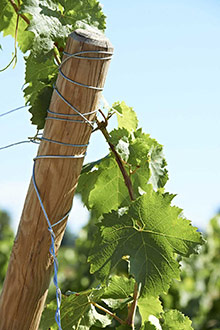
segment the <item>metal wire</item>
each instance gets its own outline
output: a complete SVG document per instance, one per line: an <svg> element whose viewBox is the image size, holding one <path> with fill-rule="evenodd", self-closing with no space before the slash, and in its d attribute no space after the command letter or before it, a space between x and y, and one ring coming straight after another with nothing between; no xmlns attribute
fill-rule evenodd
<svg viewBox="0 0 220 330"><path fill-rule="evenodd" d="M23 105L25 106L21 106L11 110L4 113L0 114L0 118L7 115L22 109L28 107L28 105Z"/></svg>
<svg viewBox="0 0 220 330"><path fill-rule="evenodd" d="M32 139L28 140L26 140L13 143L2 147L0 147L0 151L11 147L26 143L31 143L29 142L39 144L38 142Z"/></svg>

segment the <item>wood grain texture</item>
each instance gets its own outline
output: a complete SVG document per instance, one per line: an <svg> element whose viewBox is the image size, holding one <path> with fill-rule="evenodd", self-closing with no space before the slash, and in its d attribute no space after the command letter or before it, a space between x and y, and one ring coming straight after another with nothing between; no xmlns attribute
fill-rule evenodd
<svg viewBox="0 0 220 330"><path fill-rule="evenodd" d="M0 330L15 330L38 329L41 316L53 270L53 260L49 252L51 241L46 220L41 209L33 184L31 179L21 218L11 255L8 269L0 299ZM35 172L36 182L45 208L52 224L61 219L70 208L84 159L41 159L36 161L36 168ZM110 61L100 60L84 60L71 57L62 67L63 73L71 79L84 84L99 87L103 87ZM92 128L87 124L51 120L47 119L44 131L45 138L72 144L88 144ZM101 92L78 86L67 81L59 74L57 79L56 86L63 96L75 107L83 113L96 110ZM78 30L69 36L66 48L67 53L73 53L86 50L95 50L114 51L108 39L103 35L88 31ZM85 148L65 146L42 141L38 150L38 155L78 155L85 152ZM53 91L53 93L49 110L60 113L70 114L74 111ZM65 229L67 220L54 227L56 238L56 252L59 248ZM94 114L87 116L89 120L94 119ZM100 53L99 57L106 57ZM91 58L94 54L88 54Z"/></svg>

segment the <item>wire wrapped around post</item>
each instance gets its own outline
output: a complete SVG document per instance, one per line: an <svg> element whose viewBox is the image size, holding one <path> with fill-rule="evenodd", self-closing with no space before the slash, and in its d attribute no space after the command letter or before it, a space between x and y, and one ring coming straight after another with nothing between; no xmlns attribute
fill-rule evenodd
<svg viewBox="0 0 220 330"><path fill-rule="evenodd" d="M68 217L70 213L71 209L59 220L54 224L52 226L43 204L40 194L38 190L36 181L35 176L35 163L34 163L33 170L32 180L42 209L46 220L48 225L48 230L51 236L51 241L50 252L53 258L54 262L54 277L53 279L56 290L57 309L55 315L55 319L59 330L62 330L61 323L60 309L61 301L61 292L58 283L57 274L58 276L58 262L55 253L55 235L53 229L53 227L60 223ZM68 59L72 57L76 57L81 58L79 54L86 54L90 52L85 51L83 52L79 52L75 54L64 53L69 56L62 62L59 68L59 71L64 79L79 86L97 90L101 91L104 89L100 87L95 87L79 83L72 80L66 76L62 73L61 68ZM63 101L67 103L71 108L78 115L83 119L78 121L78 122L90 125L93 127L93 123L87 120L86 116L92 113L96 113L99 109L85 114L81 114L79 110L78 110L66 100L65 100L55 85L54 89ZM37 160L40 159L46 158L46 159L50 158L54 159L58 158L71 159L82 158L87 154L85 153L81 155L40 155L34 158L34 162ZM95 60L110 60L113 54L112 52L94 51L91 53L111 55L105 58L93 57L82 57L82 59ZM62 141L56 141L42 137L39 139L41 140L53 143L62 144L66 146L81 147L87 147L88 144L83 145L63 143ZM71 114L65 119L61 118L51 117L46 118L47 120L50 119L71 121L71 119L75 114ZM56 115L63 116L64 114L58 114L48 110L48 113Z"/></svg>

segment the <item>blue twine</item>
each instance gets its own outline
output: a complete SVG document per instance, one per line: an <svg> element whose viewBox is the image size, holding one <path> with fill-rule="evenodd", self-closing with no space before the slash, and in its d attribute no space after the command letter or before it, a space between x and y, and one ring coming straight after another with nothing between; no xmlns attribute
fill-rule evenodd
<svg viewBox="0 0 220 330"><path fill-rule="evenodd" d="M49 158L54 159L75 159L82 158L86 155L86 151L85 153L78 155L40 155L34 158L34 162L32 178L33 183L40 205L46 219L48 226L48 230L50 234L51 238L51 245L49 251L53 258L54 268L54 275L53 280L56 290L56 294L57 308L55 314L55 319L59 330L62 330L61 323L60 309L61 301L61 291L58 284L58 262L57 258L55 254L55 240L56 236L53 230L53 227L59 224L63 221L69 216L71 209L64 215L64 217L52 225L50 221L44 206L36 183L35 174L35 168L36 160ZM72 83L80 86L85 87L99 91L100 91L104 88L99 87L95 87L88 85L82 84L72 80L62 73L61 69L64 63L68 60L73 57L81 59L94 60L110 60L113 54L112 52L101 51L97 51L83 51L72 54L65 52L63 54L67 56L61 64L59 68L59 71L63 78ZM48 113L51 115L56 116L54 117L49 116L45 119L54 120L58 120L72 122L76 122L88 124L93 128L93 122L87 119L86 116L88 115L97 113L97 110L89 112L83 114L79 111L63 97L63 96L58 90L56 86L54 86L54 89L58 95L74 112L74 114L65 114L53 112L49 108ZM37 138L42 141L55 143L67 146L74 147L87 147L89 144L73 144L65 143L60 141L56 141L43 137ZM80 56L83 54L97 54L110 55L106 57L98 57ZM81 120L68 119L75 116L79 116L83 119ZM65 118L59 118L61 117L67 117Z"/></svg>

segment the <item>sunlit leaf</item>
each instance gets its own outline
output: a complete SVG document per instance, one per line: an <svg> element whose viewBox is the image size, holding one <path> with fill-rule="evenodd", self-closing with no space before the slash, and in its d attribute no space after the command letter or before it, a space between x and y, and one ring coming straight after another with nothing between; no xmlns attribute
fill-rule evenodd
<svg viewBox="0 0 220 330"><path fill-rule="evenodd" d="M61 312L61 321L63 330L76 329L85 330L90 329L91 326L95 325L101 327L105 327L111 323L111 318L108 314L104 315L99 313L95 308L92 303L98 301L103 292L102 290L88 290L90 291L83 292L62 297ZM55 313L56 309L56 304L53 300L49 305L47 305L43 314L41 325L44 329L51 328L52 330L57 328L54 318Z"/></svg>
<svg viewBox="0 0 220 330"><path fill-rule="evenodd" d="M182 210L169 204L174 196L162 195L153 191L150 185L147 193L143 195L133 202L126 213L120 217L116 211L105 215L102 221L99 225L99 231L96 238L96 244L89 258L91 265L91 272L96 274L103 281L107 279L111 271L119 262L124 256L128 256L130 264L130 271L138 283L142 283L142 294L146 294L155 296L168 290L171 281L174 277L178 279L180 274L179 265L175 257L175 252L185 257L196 252L198 247L203 241L201 236L188 220L181 217Z"/></svg>
<svg viewBox="0 0 220 330"><path fill-rule="evenodd" d="M160 315L162 312L163 311L161 303L158 297L147 296L145 297L140 297L138 300L138 306L140 314L141 314L142 322L149 321L149 316L152 315L156 317L160 317Z"/></svg>
<svg viewBox="0 0 220 330"><path fill-rule="evenodd" d="M137 117L136 114L132 108L126 105L127 104L123 101L121 102L116 102L112 107L120 114L117 114L118 123L118 127L120 128L124 128L128 130L130 132L137 129L138 123Z"/></svg>
<svg viewBox="0 0 220 330"><path fill-rule="evenodd" d="M191 328L192 321L186 316L185 316L180 312L176 310L170 310L166 312L165 312L163 316L164 322L162 326L163 328L163 330L177 330L175 329L182 330L193 330L192 326Z"/></svg>

